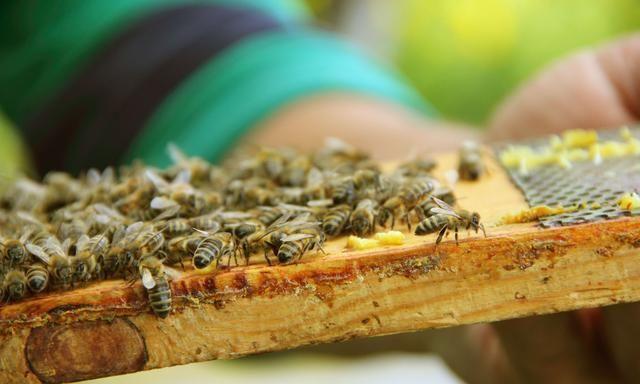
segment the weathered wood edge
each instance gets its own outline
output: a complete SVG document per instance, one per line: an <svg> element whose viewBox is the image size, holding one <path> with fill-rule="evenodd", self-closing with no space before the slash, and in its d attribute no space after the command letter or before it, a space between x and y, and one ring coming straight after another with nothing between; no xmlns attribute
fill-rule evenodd
<svg viewBox="0 0 640 384"><path fill-rule="evenodd" d="M435 247L431 241L412 246L329 256L287 266L249 266L203 275L192 274L172 283L176 309L167 320L158 320L149 311L142 287L113 282L0 307L2 330L0 382L78 380L206 360L233 358L245 355L355 338L490 321L640 300L640 219L629 218L620 220L481 238L464 239L458 247L451 241ZM36 349L33 341L50 334L65 335L49 340L45 348ZM137 346L125 354L119 352L124 342ZM51 356L64 355L65 365ZM82 360L88 353L95 358L89 361Z"/></svg>

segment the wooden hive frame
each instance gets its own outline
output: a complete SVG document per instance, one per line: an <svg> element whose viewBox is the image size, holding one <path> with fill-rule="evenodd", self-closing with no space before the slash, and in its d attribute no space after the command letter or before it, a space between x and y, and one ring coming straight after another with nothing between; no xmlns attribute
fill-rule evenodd
<svg viewBox="0 0 640 384"><path fill-rule="evenodd" d="M187 272L172 283L175 311L166 319L158 319L150 312L145 293L140 284L130 285L121 280L106 281L69 291L48 293L0 307L0 382L65 382L114 375L206 360L235 358L246 355L356 338L491 321L640 300L640 217L543 230L531 223L503 226L495 225L501 216L527 207L520 192L510 183L506 174L493 161L490 174L478 183L459 183L456 192L465 208L479 211L487 227L488 237L462 235L459 246L449 240L435 247L433 235L424 237L409 236L405 245L364 251L344 251L345 239L340 239L327 243L328 255L308 255L298 264L282 266L255 264L206 273ZM452 167L452 155L439 156L440 172Z"/></svg>

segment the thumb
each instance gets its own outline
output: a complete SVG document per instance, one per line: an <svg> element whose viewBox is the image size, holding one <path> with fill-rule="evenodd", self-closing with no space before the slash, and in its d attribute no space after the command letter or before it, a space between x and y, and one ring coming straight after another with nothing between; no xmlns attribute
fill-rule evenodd
<svg viewBox="0 0 640 384"><path fill-rule="evenodd" d="M492 120L490 130L488 134L490 139L498 140L536 136L553 133L572 128L582 128L589 129L618 126L638 121L640 114L640 34L635 34L592 50L580 52L553 64L532 80L521 87L498 108Z"/></svg>

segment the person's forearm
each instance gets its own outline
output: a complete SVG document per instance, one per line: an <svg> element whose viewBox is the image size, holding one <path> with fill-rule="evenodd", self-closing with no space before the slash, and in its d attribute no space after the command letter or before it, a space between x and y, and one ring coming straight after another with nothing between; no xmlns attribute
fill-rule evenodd
<svg viewBox="0 0 640 384"><path fill-rule="evenodd" d="M340 93L324 93L301 99L284 107L263 122L249 135L242 142L270 146L289 146L303 150L313 150L322 145L326 137L336 137L371 153L375 158L383 160L402 159L412 155L445 151L457 148L462 140L479 138L478 131L464 126L429 119L403 106L360 94Z"/></svg>

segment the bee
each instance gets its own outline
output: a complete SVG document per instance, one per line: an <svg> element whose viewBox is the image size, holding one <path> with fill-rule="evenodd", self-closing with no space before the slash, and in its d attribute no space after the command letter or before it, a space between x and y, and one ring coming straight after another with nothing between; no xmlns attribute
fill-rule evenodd
<svg viewBox="0 0 640 384"><path fill-rule="evenodd" d="M98 262L101 266L101 270L107 277L119 273L124 273L131 270L136 261L139 250L136 241L144 225L142 222L137 222L127 226L119 226L114 233L112 240L112 245L108 252L101 257L98 257Z"/></svg>
<svg viewBox="0 0 640 384"><path fill-rule="evenodd" d="M164 260L165 264L172 265L179 263L184 270L184 258L188 256L191 257L195 252L203 238L203 236L199 234L187 235L171 239L167 244L167 256Z"/></svg>
<svg viewBox="0 0 640 384"><path fill-rule="evenodd" d="M422 175L429 175L435 168L437 164L434 159L428 158L416 158L412 160L399 165L396 171L400 173L405 176L414 177Z"/></svg>
<svg viewBox="0 0 640 384"><path fill-rule="evenodd" d="M156 254L163 247L165 240L164 236L161 231L157 231L150 227L145 228L143 227L138 235L133 242L129 244L128 249L134 251L138 257L135 258L141 258L145 256Z"/></svg>
<svg viewBox="0 0 640 384"><path fill-rule="evenodd" d="M309 221L311 214L307 209L300 210L297 206L284 205L280 205L280 209L284 212L279 218L268 227L250 234L242 241L241 245L245 258L247 264L252 253L262 248L267 265L271 265L271 261L268 256L268 252L272 251L274 255L277 255L283 240L285 237L295 231L301 231L313 227L317 227L319 223Z"/></svg>
<svg viewBox="0 0 640 384"><path fill-rule="evenodd" d="M63 241L67 239L71 239L72 243L76 243L80 237L88 232L87 225L83 221L78 219L75 219L70 222L61 223L58 229L57 234L58 238Z"/></svg>
<svg viewBox="0 0 640 384"><path fill-rule="evenodd" d="M284 170L285 164L285 156L280 151L273 149L268 148L264 148L257 154L256 158L261 169L266 175L266 176L272 180L277 180Z"/></svg>
<svg viewBox="0 0 640 384"><path fill-rule="evenodd" d="M167 151L171 159L177 168L178 172L187 170L191 176L192 181L195 183L201 183L210 179L210 175L213 167L205 160L199 157L189 157L173 143L169 143L167 147Z"/></svg>
<svg viewBox="0 0 640 384"><path fill-rule="evenodd" d="M46 265L40 262L37 262L30 264L26 271L27 285L30 291L34 293L38 293L43 291L48 287L50 273Z"/></svg>
<svg viewBox="0 0 640 384"><path fill-rule="evenodd" d="M86 235L84 235L78 240L76 256L72 258L72 262L74 271L74 281L87 281L95 275L101 275L100 265L97 261L106 255L109 249L109 239L104 235L98 235L90 238Z"/></svg>
<svg viewBox="0 0 640 384"><path fill-rule="evenodd" d="M281 239L281 244L278 250L277 255L278 261L282 264L287 264L300 259L308 250L312 250L317 246L322 252L322 245L324 238L321 231L310 228L299 233L294 233L286 236Z"/></svg>
<svg viewBox="0 0 640 384"><path fill-rule="evenodd" d="M352 232L358 236L363 236L371 234L375 229L378 204L374 201L370 199L365 199L360 201L351 214L349 221L349 224Z"/></svg>
<svg viewBox="0 0 640 384"><path fill-rule="evenodd" d="M2 255L4 261L8 263L9 267L19 266L23 264L27 261L29 254L25 246L25 244L31 233L30 231L26 231L19 239L2 239L0 242L2 245L4 251Z"/></svg>
<svg viewBox="0 0 640 384"><path fill-rule="evenodd" d="M169 282L168 276L171 278L180 274L168 268L163 265L161 260L154 256L147 256L140 260L138 267L144 289L146 289L150 306L153 312L160 318L165 318L171 313L172 298L172 294Z"/></svg>
<svg viewBox="0 0 640 384"><path fill-rule="evenodd" d="M8 272L5 276L2 284L2 288L6 298L12 301L19 300L24 297L27 289L27 279L23 271L15 269Z"/></svg>
<svg viewBox="0 0 640 384"><path fill-rule="evenodd" d="M330 236L336 236L340 234L349 221L352 210L350 206L345 204L343 204L330 208L325 216L324 216L322 224L322 228L325 233Z"/></svg>
<svg viewBox="0 0 640 384"><path fill-rule="evenodd" d="M480 228L486 238L486 234L484 226L480 221L480 215L476 212L471 212L464 210L456 210L441 200L434 197L431 198L438 207L432 209L433 215L421 221L416 228L415 235L423 235L438 232L438 236L436 240L436 244L440 243L444 235L450 230L454 230L456 244L458 244L458 234L459 228L474 229L476 234Z"/></svg>
<svg viewBox="0 0 640 384"><path fill-rule="evenodd" d="M485 166L482 160L482 154L479 145L474 142L468 141L464 142L459 152L458 174L460 179L474 181L479 179L485 171Z"/></svg>
<svg viewBox="0 0 640 384"><path fill-rule="evenodd" d="M190 225L194 228L209 232L215 232L220 229L221 225L219 220L213 215L202 215L204 216L199 216L189 219Z"/></svg>
<svg viewBox="0 0 640 384"><path fill-rule="evenodd" d="M193 264L196 269L202 269L208 267L214 260L217 266L220 260L225 256L227 256L230 264L230 259L232 254L235 255L235 244L234 235L228 232L220 232L213 234L209 234L205 232L203 238L199 243L193 255Z"/></svg>
<svg viewBox="0 0 640 384"><path fill-rule="evenodd" d="M279 181L281 185L296 187L303 187L307 181L307 174L311 168L311 159L305 155L299 155L290 161L280 175Z"/></svg>
<svg viewBox="0 0 640 384"><path fill-rule="evenodd" d="M189 219L181 218L176 218L164 222L160 222L155 225L154 228L156 230L164 231L168 237L180 236L190 232L192 227Z"/></svg>
<svg viewBox="0 0 640 384"><path fill-rule="evenodd" d="M331 196L334 202L340 204L347 204L351 205L354 201L356 197L356 187L353 178L349 176L345 176L340 179L333 185L332 190L332 194Z"/></svg>
<svg viewBox="0 0 640 384"><path fill-rule="evenodd" d="M68 251L70 246L70 241L68 238L62 245L55 236L45 231L40 231L32 238L32 242L27 243L26 246L30 253L37 257L40 261L49 266L51 274L57 282L65 286L73 282L73 268L71 259L68 255Z"/></svg>
<svg viewBox="0 0 640 384"><path fill-rule="evenodd" d="M395 221L398 211L403 211L409 230L411 229L411 222L409 216L412 211L436 188L437 182L433 179L429 177L422 177L412 179L400 189L398 194L386 200L383 204L378 216L378 222L385 227L389 219L391 219L391 227L395 227Z"/></svg>

